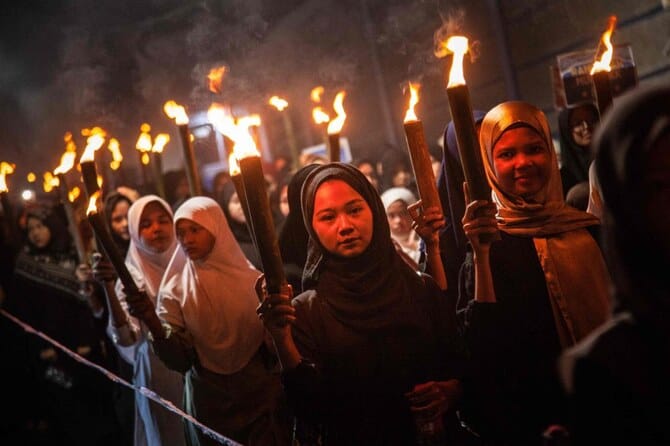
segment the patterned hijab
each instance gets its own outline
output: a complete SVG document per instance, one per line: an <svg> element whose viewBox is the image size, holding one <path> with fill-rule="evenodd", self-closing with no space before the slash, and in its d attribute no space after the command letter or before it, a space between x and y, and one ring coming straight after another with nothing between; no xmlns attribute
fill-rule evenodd
<svg viewBox="0 0 670 446"><path fill-rule="evenodd" d="M608 294L609 276L598 245L585 228L599 224L599 220L594 216L565 205L556 153L554 149L547 120L543 112L530 104L519 101L511 101L500 104L487 113L482 123L479 137L485 171L492 190L492 198L498 208L499 226L502 231L512 235L532 238L545 276L555 321L561 344L566 347L575 343L607 319L610 307ZM493 148L505 130L525 126L536 131L544 140L551 157L551 171L546 185L530 200L512 194L503 190L498 182L493 163Z"/></svg>

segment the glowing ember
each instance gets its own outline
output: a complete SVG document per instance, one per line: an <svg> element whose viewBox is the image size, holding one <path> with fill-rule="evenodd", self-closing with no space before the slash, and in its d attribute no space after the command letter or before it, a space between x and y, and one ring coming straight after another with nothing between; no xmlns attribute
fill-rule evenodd
<svg viewBox="0 0 670 446"><path fill-rule="evenodd" d="M418 93L420 86L419 84L414 84L410 82L409 84L410 92L410 98L409 105L404 118L404 122L414 121L418 121L418 117L416 116L414 108L419 101L419 97Z"/></svg>
<svg viewBox="0 0 670 446"><path fill-rule="evenodd" d="M169 134L164 133L160 133L162 134L159 134L155 137L153 146L151 150L152 152L157 153L162 153L166 144L170 141L170 137Z"/></svg>
<svg viewBox="0 0 670 446"><path fill-rule="evenodd" d="M83 153L80 159L80 163L83 162L94 161L94 152L100 149L104 143L106 136L106 131L99 127L94 127L90 129L82 129L82 135L87 137L87 144Z"/></svg>
<svg viewBox="0 0 670 446"><path fill-rule="evenodd" d="M8 189L6 181L6 175L14 173L15 165L4 161L0 163L0 192L8 192Z"/></svg>
<svg viewBox="0 0 670 446"><path fill-rule="evenodd" d="M288 105L287 101L277 96L273 96L269 99L268 103L273 106L279 111L283 111Z"/></svg>
<svg viewBox="0 0 670 446"><path fill-rule="evenodd" d="M463 36L452 36L447 41L445 45L449 52L453 53L453 57L447 88L453 87L466 84L463 69L463 62L464 56L468 51L468 39Z"/></svg>
<svg viewBox="0 0 670 446"><path fill-rule="evenodd" d="M322 86L317 86L312 89L310 95L312 101L318 104L321 100L321 95L322 95L324 91L324 87Z"/></svg>
<svg viewBox="0 0 670 446"><path fill-rule="evenodd" d="M229 166L229 174L231 177L237 175L238 175L242 172L240 172L239 164L236 157L234 152L231 152L229 156L228 162Z"/></svg>
<svg viewBox="0 0 670 446"><path fill-rule="evenodd" d="M111 138L109 143L108 148L112 154L112 160L110 163L110 168L113 170L117 170L120 166L123 157L120 150L120 145L117 139Z"/></svg>
<svg viewBox="0 0 670 446"><path fill-rule="evenodd" d="M315 107L312 112L312 116L316 124L321 124L328 123L330 120L330 116L324 111L322 107Z"/></svg>
<svg viewBox="0 0 670 446"><path fill-rule="evenodd" d="M212 68L207 76L209 86L209 90L214 93L221 93L221 86L224 75L228 69L224 66Z"/></svg>
<svg viewBox="0 0 670 446"><path fill-rule="evenodd" d="M600 43L607 49L602 54L600 60L595 61L590 72L591 76L595 73L604 71L609 72L611 71L611 62L613 54L613 46L611 42L611 37L614 31L617 20L616 16L610 16L607 30L603 34Z"/></svg>
<svg viewBox="0 0 670 446"><path fill-rule="evenodd" d="M89 214L97 213L97 208L96 204L98 199L99 198L101 193L100 191L97 191L91 195L86 213L86 215L91 215Z"/></svg>
<svg viewBox="0 0 670 446"><path fill-rule="evenodd" d="M170 119L174 119L177 125L184 125L189 123L189 119L183 106L179 105L174 100L170 100L165 103L163 108L165 113Z"/></svg>
<svg viewBox="0 0 670 446"><path fill-rule="evenodd" d="M30 183L34 183L36 180L36 174L33 172L29 172L27 175L27 181Z"/></svg>
<svg viewBox="0 0 670 446"><path fill-rule="evenodd" d="M99 188L101 188L103 183L103 178L99 173L96 178L97 184Z"/></svg>
<svg viewBox="0 0 670 446"><path fill-rule="evenodd" d="M68 200L71 202L73 202L80 196L81 192L79 187L75 186L72 190L68 192Z"/></svg>
<svg viewBox="0 0 670 446"><path fill-rule="evenodd" d="M336 96L333 103L333 108L338 115L329 123L327 130L328 134L335 134L340 133L346 119L346 114L343 106L343 102L345 95L345 91L339 91Z"/></svg>

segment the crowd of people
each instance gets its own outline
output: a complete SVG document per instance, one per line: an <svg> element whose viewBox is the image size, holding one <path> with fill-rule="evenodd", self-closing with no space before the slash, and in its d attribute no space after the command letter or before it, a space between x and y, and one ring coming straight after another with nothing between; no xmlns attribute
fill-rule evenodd
<svg viewBox="0 0 670 446"><path fill-rule="evenodd" d="M670 87L651 84L623 93L602 116L593 104L580 104L560 112L557 151L546 114L530 103L511 100L474 113L490 200L471 200L462 170L453 122L446 126L441 153L432 153L442 210L422 206L408 157L399 149L386 151L383 159L359 159L351 163L307 162L294 171L285 166L266 178L287 283L269 294L247 217L232 180L222 172L206 196L190 196L176 176L168 198L130 184L104 194L104 216L138 291L125 288L111 263L94 249L94 238L85 221L70 230L61 203L45 200L17 209L15 222L2 215L1 309L78 354L137 386L133 392L2 316L3 384L3 406L12 408L0 430L2 444L215 445L221 442L137 389L146 388L226 438L245 445L513 445L670 444L663 408L668 395L665 378L670 370L670 339L667 322L670 304L664 275L670 265ZM74 229L85 239L89 255L80 259L71 238Z"/></svg>

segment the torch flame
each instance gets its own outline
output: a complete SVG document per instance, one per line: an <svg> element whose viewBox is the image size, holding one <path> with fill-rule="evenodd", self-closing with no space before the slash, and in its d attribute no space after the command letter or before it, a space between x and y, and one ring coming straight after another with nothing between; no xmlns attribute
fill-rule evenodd
<svg viewBox="0 0 670 446"><path fill-rule="evenodd" d="M118 140L114 138L111 138L109 143L108 148L112 154L112 160L110 163L110 168L113 170L117 170L120 166L123 157L120 150L120 145Z"/></svg>
<svg viewBox="0 0 670 446"><path fill-rule="evenodd" d="M141 132L136 144L136 149L142 152L148 152L152 150L152 142L150 134L148 132L150 131L150 127L147 123L143 123L140 128Z"/></svg>
<svg viewBox="0 0 670 446"><path fill-rule="evenodd" d="M330 116L324 111L322 107L315 107L312 112L312 115L314 120L316 124L321 124L328 123L330 120Z"/></svg>
<svg viewBox="0 0 670 446"><path fill-rule="evenodd" d="M86 215L90 215L94 213L97 213L97 208L96 203L99 197L100 197L101 191L99 190L94 193L93 193L89 199L89 203L87 208Z"/></svg>
<svg viewBox="0 0 670 446"><path fill-rule="evenodd" d="M36 176L34 172L29 172L27 175L27 181L30 183L34 183L36 180Z"/></svg>
<svg viewBox="0 0 670 446"><path fill-rule="evenodd" d="M226 73L227 69L224 65L219 67L212 68L207 76L209 86L209 90L214 93L221 93L221 86L224 74Z"/></svg>
<svg viewBox="0 0 670 446"><path fill-rule="evenodd" d="M54 175L63 174L67 173L74 166L76 157L76 153L67 151L62 155L59 166L53 171Z"/></svg>
<svg viewBox="0 0 670 446"><path fill-rule="evenodd" d="M155 153L162 153L166 144L170 141L170 137L169 134L163 133L159 134L158 134L154 140L154 143L152 148L151 151Z"/></svg>
<svg viewBox="0 0 670 446"><path fill-rule="evenodd" d="M6 181L6 175L13 173L16 165L6 162L2 161L0 164L0 192L8 192L8 189Z"/></svg>
<svg viewBox="0 0 670 446"><path fill-rule="evenodd" d="M617 20L616 16L610 16L607 29L602 35L600 43L604 45L606 49L602 54L600 60L595 61L592 67L590 74L592 75L595 73L604 71L609 72L611 71L611 63L613 52L613 46L611 42L611 37L613 33Z"/></svg>
<svg viewBox="0 0 670 446"><path fill-rule="evenodd" d="M235 120L228 111L222 105L214 103L210 107L208 111L208 119L217 130L234 142L233 152L238 159L250 156L260 156L253 138L249 131L249 127L254 126L259 126L261 122L260 116L256 114L242 117L235 122Z"/></svg>
<svg viewBox="0 0 670 446"><path fill-rule="evenodd" d="M94 152L100 149L104 143L106 135L106 131L99 127L94 127L90 129L83 129L81 135L88 136L87 140L87 144L83 153L80 159L80 163L83 162L94 161Z"/></svg>
<svg viewBox="0 0 670 446"><path fill-rule="evenodd" d="M74 202L80 195L80 189L78 186L74 186L72 190L68 192L68 199L70 202Z"/></svg>
<svg viewBox="0 0 670 446"><path fill-rule="evenodd" d="M345 96L345 91L339 91L336 96L333 103L333 109L336 111L337 115L329 124L327 130L328 134L336 134L340 132L343 126L347 116L344 109L343 105L343 101Z"/></svg>
<svg viewBox="0 0 670 446"><path fill-rule="evenodd" d="M51 192L54 188L59 186L60 182L60 181L58 177L53 175L51 172L48 171L43 174L43 188L46 193Z"/></svg>
<svg viewBox="0 0 670 446"><path fill-rule="evenodd" d="M241 173L239 166L239 164L235 155L234 151L231 151L228 162L229 166L229 174L231 177L237 175Z"/></svg>
<svg viewBox="0 0 670 446"><path fill-rule="evenodd" d="M418 118L415 113L414 107L419 101L419 97L418 93L420 86L419 84L414 84L410 82L409 84L410 92L410 98L409 105L404 118L404 122L414 121L418 121Z"/></svg>
<svg viewBox="0 0 670 446"><path fill-rule="evenodd" d="M76 146L73 140L73 137L71 132L66 132L64 135L64 140L66 144L65 148L66 152L76 152Z"/></svg>
<svg viewBox="0 0 670 446"><path fill-rule="evenodd" d="M170 119L174 119L177 125L184 125L189 123L189 119L183 106L179 105L173 100L168 100L164 105L163 109L166 114Z"/></svg>
<svg viewBox="0 0 670 446"><path fill-rule="evenodd" d="M324 87L322 86L317 86L312 89L310 95L312 101L318 104L321 100L321 95L322 95L324 91Z"/></svg>
<svg viewBox="0 0 670 446"><path fill-rule="evenodd" d="M272 96L269 100L268 103L273 106L279 111L283 111L288 105L287 101L275 95L276 96Z"/></svg>
<svg viewBox="0 0 670 446"><path fill-rule="evenodd" d="M451 36L445 44L447 50L454 54L451 67L449 74L449 78L447 88L453 87L466 84L463 71L463 62L464 56L468 51L468 39L463 36Z"/></svg>

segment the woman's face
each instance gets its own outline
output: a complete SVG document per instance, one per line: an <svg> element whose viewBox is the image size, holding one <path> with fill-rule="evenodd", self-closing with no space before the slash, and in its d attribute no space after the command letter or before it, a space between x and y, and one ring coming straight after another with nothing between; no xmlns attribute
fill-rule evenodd
<svg viewBox="0 0 670 446"><path fill-rule="evenodd" d="M520 196L525 199L531 198L547 184L549 178L551 166L551 156L549 152L549 148L543 138L534 130L529 127L517 127L505 131L494 146L492 154L495 174L502 190L508 194Z"/></svg>
<svg viewBox="0 0 670 446"><path fill-rule="evenodd" d="M405 187L409 186L411 179L411 174L404 167L397 170L392 179L392 185L395 187Z"/></svg>
<svg viewBox="0 0 670 446"><path fill-rule="evenodd" d="M171 246L174 236L171 215L157 202L150 202L144 208L141 215L139 225L139 236L143 245L156 253L160 253L164 252Z"/></svg>
<svg viewBox="0 0 670 446"><path fill-rule="evenodd" d="M206 228L191 220L182 218L177 221L176 226L176 233L178 241L181 247L190 259L194 261L203 260L207 257L214 247L215 238Z"/></svg>
<svg viewBox="0 0 670 446"><path fill-rule="evenodd" d="M110 223L112 231L117 235L124 240L129 240L130 236L128 228L128 213L129 205L126 200L120 200L114 207L111 214L110 219Z"/></svg>
<svg viewBox="0 0 670 446"><path fill-rule="evenodd" d="M569 122L571 133L574 143L582 147L586 147L590 146L592 136L595 125L597 121L597 117L590 108L584 107L578 107L571 112L569 118Z"/></svg>
<svg viewBox="0 0 670 446"><path fill-rule="evenodd" d="M281 213L284 217L288 216L290 209L289 210L288 193L288 185L283 185L280 192L279 203L279 208Z"/></svg>
<svg viewBox="0 0 670 446"><path fill-rule="evenodd" d="M40 249L45 248L49 244L51 237L51 232L49 228L39 219L34 217L29 217L27 220L26 226L28 233L28 239L35 247Z"/></svg>
<svg viewBox="0 0 670 446"><path fill-rule="evenodd" d="M235 192L231 197L228 202L228 212L231 217L237 222L242 223L246 223L246 219L237 193Z"/></svg>
<svg viewBox="0 0 670 446"><path fill-rule="evenodd" d="M401 200L396 200L387 207L386 213L392 236L401 237L407 236L410 232L412 227L412 220L407 209L407 204Z"/></svg>
<svg viewBox="0 0 670 446"><path fill-rule="evenodd" d="M378 182L374 166L367 162L359 165L358 169L368 180L377 190L378 187Z"/></svg>
<svg viewBox="0 0 670 446"><path fill-rule="evenodd" d="M363 253L370 243L373 235L373 217L371 209L363 197L345 182L341 180L329 180L320 185L316 192L314 204L314 212L312 218L312 226L317 235L320 242L325 249L331 253L343 257L355 257Z"/></svg>

